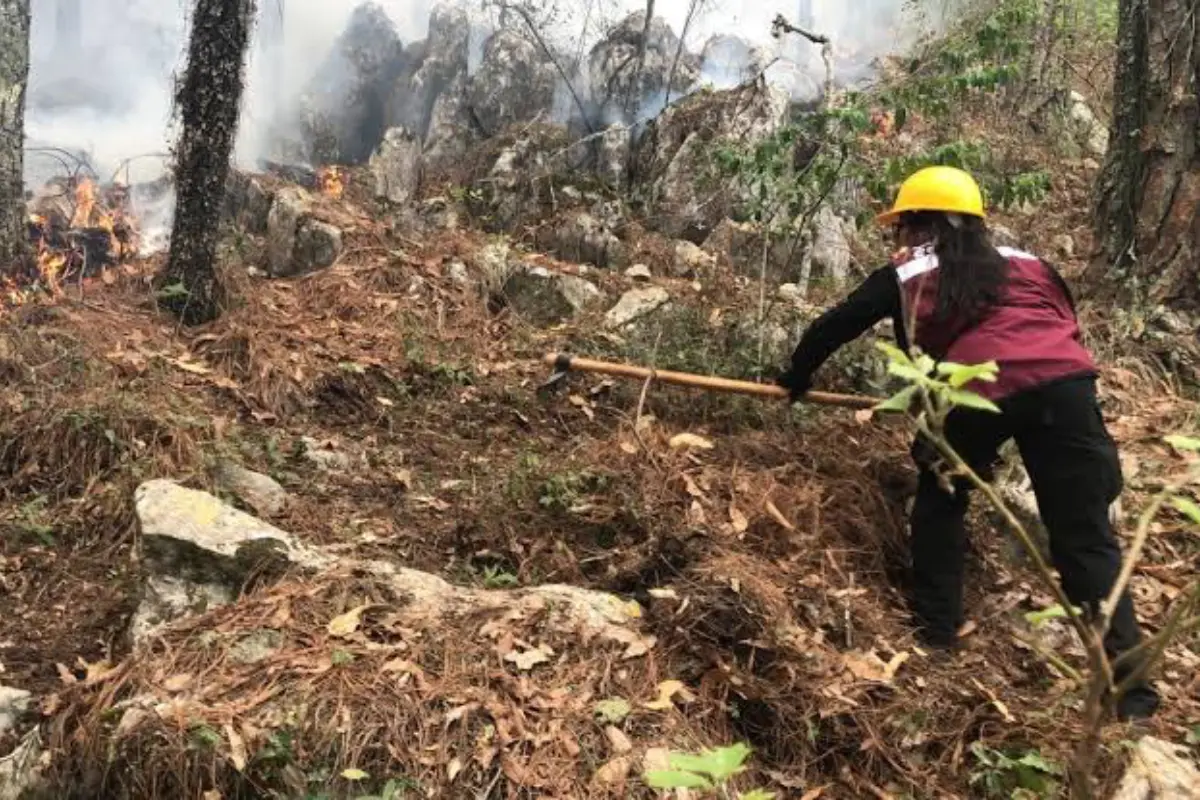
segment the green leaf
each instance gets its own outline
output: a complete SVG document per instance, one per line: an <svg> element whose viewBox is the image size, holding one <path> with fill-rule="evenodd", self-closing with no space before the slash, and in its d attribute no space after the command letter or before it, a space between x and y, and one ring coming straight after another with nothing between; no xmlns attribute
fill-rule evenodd
<svg viewBox="0 0 1200 800"><path fill-rule="evenodd" d="M962 390L951 390L946 393L946 399L954 405L973 409L995 413L1001 413L1001 410L991 401L979 395Z"/></svg>
<svg viewBox="0 0 1200 800"><path fill-rule="evenodd" d="M746 759L752 750L742 742L734 745L713 750L706 750L697 755L685 754L670 754L669 763L673 769L690 771L708 775L717 782L721 782L743 770Z"/></svg>
<svg viewBox="0 0 1200 800"><path fill-rule="evenodd" d="M1164 437L1164 441L1178 450L1194 452L1200 452L1200 439L1176 435Z"/></svg>
<svg viewBox="0 0 1200 800"><path fill-rule="evenodd" d="M906 353L898 347L887 342L881 341L875 343L876 348L888 356L890 360L901 364L912 365L912 361Z"/></svg>
<svg viewBox="0 0 1200 800"><path fill-rule="evenodd" d="M1200 525L1200 506L1189 498L1181 497L1174 497L1169 501L1176 510L1190 518L1195 523Z"/></svg>
<svg viewBox="0 0 1200 800"><path fill-rule="evenodd" d="M1029 612L1024 615L1025 619L1032 627L1037 628L1052 620L1065 618L1068 617L1068 613L1062 605L1058 604L1042 610Z"/></svg>
<svg viewBox="0 0 1200 800"><path fill-rule="evenodd" d="M1039 753L1035 751L1031 751L1022 756L1017 763L1023 766L1034 769L1046 774L1059 776L1063 774L1063 768L1054 762L1046 759Z"/></svg>
<svg viewBox="0 0 1200 800"><path fill-rule="evenodd" d="M649 787L657 789L690 788L713 788L712 783L703 776L688 772L678 771L650 771L645 773L644 780Z"/></svg>
<svg viewBox="0 0 1200 800"><path fill-rule="evenodd" d="M773 792L769 792L762 789L756 789L749 792L738 794L738 800L774 800L778 796Z"/></svg>
<svg viewBox="0 0 1200 800"><path fill-rule="evenodd" d="M875 406L875 411L884 411L907 412L909 409L914 398L920 389L918 386L909 386L891 397Z"/></svg>
<svg viewBox="0 0 1200 800"><path fill-rule="evenodd" d="M962 387L974 380L978 380L995 383L999 369L995 361L974 365L962 365L950 362L940 363L937 368L939 374L948 378L948 382L952 387L957 389Z"/></svg>
<svg viewBox="0 0 1200 800"><path fill-rule="evenodd" d="M368 779L369 777L368 773L360 769L354 768L350 768L345 770L341 773L341 777L349 781L360 782Z"/></svg>
<svg viewBox="0 0 1200 800"><path fill-rule="evenodd" d="M927 373L919 371L917 368L909 365L892 362L888 364L888 371L891 375L902 378L912 383L921 384L925 384L928 380Z"/></svg>

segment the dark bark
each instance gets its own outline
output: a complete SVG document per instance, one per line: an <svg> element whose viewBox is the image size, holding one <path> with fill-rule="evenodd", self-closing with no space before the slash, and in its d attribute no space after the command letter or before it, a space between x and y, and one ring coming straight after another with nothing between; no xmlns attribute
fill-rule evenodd
<svg viewBox="0 0 1200 800"><path fill-rule="evenodd" d="M1109 295L1165 304L1192 311L1200 305L1200 82L1200 4L1195 0L1121 0L1111 146L1098 188L1095 222L1099 251L1090 275Z"/></svg>
<svg viewBox="0 0 1200 800"><path fill-rule="evenodd" d="M182 120L182 131L176 146L175 174L177 197L168 263L158 279L161 301L188 325L214 320L222 311L224 295L216 264L219 227L244 84L244 69L254 11L254 0L195 0L186 72L177 90L176 103Z"/></svg>
<svg viewBox="0 0 1200 800"><path fill-rule="evenodd" d="M0 0L0 270L13 269L26 253L27 237L24 200L23 165L25 99L29 64L30 0Z"/></svg>

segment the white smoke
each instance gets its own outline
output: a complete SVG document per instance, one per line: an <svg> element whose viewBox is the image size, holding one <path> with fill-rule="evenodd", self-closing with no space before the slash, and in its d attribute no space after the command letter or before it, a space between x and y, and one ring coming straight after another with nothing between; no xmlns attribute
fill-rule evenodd
<svg viewBox="0 0 1200 800"><path fill-rule="evenodd" d="M133 183L151 180L164 173L172 139L173 92L176 75L182 70L191 0L34 0L30 77L26 123L29 148L25 178L32 189L63 170L62 161L38 148L51 147L83 151L103 181L118 176ZM318 70L360 0L260 0L260 17L248 66L248 79L237 150L237 162L248 167L268 151L274 126ZM706 0L687 26L685 44L695 54L715 34L735 34L780 60L769 75L793 83L794 94L802 95L821 80L819 49L793 36L773 39L770 26L777 13L797 22L802 0ZM810 0L812 29L831 36L841 60L866 75L874 57L903 48L915 33L901 24L903 0ZM556 29L543 34L569 51L585 53L611 25L629 13L645 9L643 0L544 0L560 7ZM432 0L376 0L393 20L404 44L425 38ZM683 34L692 0L658 0L655 11L679 34ZM738 64L710 71L706 80L727 85ZM461 0L475 15L483 11L485 0ZM482 42L473 40L473 61ZM843 81L862 76L841 75Z"/></svg>

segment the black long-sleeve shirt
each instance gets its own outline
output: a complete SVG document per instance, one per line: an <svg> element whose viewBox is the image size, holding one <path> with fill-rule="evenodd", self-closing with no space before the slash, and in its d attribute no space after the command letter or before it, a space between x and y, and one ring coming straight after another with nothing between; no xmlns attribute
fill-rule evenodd
<svg viewBox="0 0 1200 800"><path fill-rule="evenodd" d="M903 317L900 285L895 267L888 265L874 271L839 304L825 312L808 326L792 356L793 371L799 375L809 377L827 361L838 349L861 336L874 325L887 318L892 318L898 345L903 349L908 349Z"/></svg>

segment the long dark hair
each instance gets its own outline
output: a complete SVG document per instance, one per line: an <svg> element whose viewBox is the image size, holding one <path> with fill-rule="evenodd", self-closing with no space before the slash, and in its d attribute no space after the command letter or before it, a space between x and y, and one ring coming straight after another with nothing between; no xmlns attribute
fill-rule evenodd
<svg viewBox="0 0 1200 800"><path fill-rule="evenodd" d="M1008 275L1008 261L992 244L983 220L977 217L958 215L951 216L940 212L913 212L902 215L900 222L915 238L931 242L939 263L936 315L943 320L954 320L968 326L978 323L1001 300Z"/></svg>

